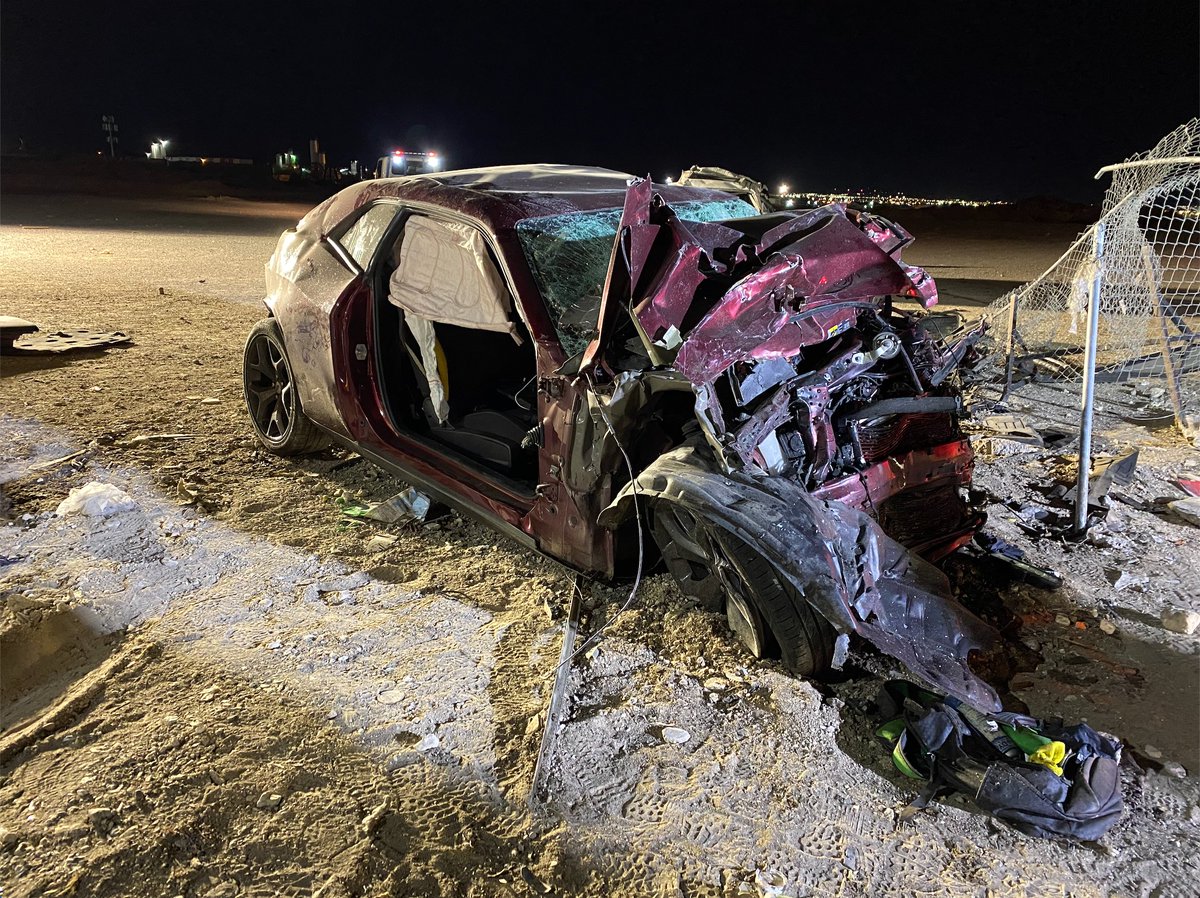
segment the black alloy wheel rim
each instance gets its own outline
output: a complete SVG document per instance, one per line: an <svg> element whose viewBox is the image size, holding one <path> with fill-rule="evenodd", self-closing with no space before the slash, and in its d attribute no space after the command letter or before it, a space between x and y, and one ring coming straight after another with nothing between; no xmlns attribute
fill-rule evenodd
<svg viewBox="0 0 1200 898"><path fill-rule="evenodd" d="M717 537L689 511L673 503L664 503L655 509L654 524L662 546L665 537L669 550L665 553L668 567L687 592L714 610L723 607L731 630L755 657L762 658L767 652L768 642L764 624L754 604L753 589L741 567Z"/></svg>
<svg viewBox="0 0 1200 898"><path fill-rule="evenodd" d="M247 406L254 425L263 438L272 443L281 443L288 432L295 413L295 394L290 371L280 346L266 335L260 334L251 343L246 353L245 381Z"/></svg>

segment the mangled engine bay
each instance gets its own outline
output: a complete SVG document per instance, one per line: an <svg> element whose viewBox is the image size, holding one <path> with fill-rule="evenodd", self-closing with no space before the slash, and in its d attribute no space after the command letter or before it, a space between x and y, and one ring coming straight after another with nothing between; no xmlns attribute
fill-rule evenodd
<svg viewBox="0 0 1200 898"><path fill-rule="evenodd" d="M595 401L621 432L620 408L630 395L684 389L692 391L699 434L651 462L600 517L609 526L630 513L631 495L676 504L755 547L838 632L833 667L842 662L853 632L947 691L985 710L999 709L998 696L967 664L971 654L991 652L1000 642L999 633L954 601L945 577L932 563L970 540L983 521L960 496L970 479L974 455L957 422L963 411L955 374L981 332L967 332L948 342L934 338L923 324L923 311L937 303L936 286L924 271L900 261L900 250L913 239L902 229L882 219L834 205L813 210L712 223L682 222L644 180L629 187L600 310L599 335L584 354L579 370L597 372Z"/></svg>

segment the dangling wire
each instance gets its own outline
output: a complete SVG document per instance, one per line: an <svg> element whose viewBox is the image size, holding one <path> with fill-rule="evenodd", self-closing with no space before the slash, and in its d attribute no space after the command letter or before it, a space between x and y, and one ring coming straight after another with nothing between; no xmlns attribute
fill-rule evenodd
<svg viewBox="0 0 1200 898"><path fill-rule="evenodd" d="M615 430L602 404L598 403L597 408L609 434L624 458L629 474L637 526L638 548L638 559L635 579L628 597L615 614L593 633L567 658L560 662L559 666L571 663L580 655L591 649L608 628L615 624L632 606L637 596L643 575L644 555L644 531L638 498L638 488L635 474L630 457L617 437ZM587 377L589 387L596 391L589 373Z"/></svg>

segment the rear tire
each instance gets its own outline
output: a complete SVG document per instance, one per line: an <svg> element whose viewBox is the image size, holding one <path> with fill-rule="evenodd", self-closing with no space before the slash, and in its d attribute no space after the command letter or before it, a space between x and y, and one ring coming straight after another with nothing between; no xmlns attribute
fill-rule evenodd
<svg viewBox="0 0 1200 898"><path fill-rule="evenodd" d="M244 351L243 368L244 399L257 440L268 451L283 456L311 453L327 447L331 442L302 412L292 370L286 354L280 329L275 319L267 318L256 323L249 333Z"/></svg>
<svg viewBox="0 0 1200 898"><path fill-rule="evenodd" d="M732 631L755 657L780 657L788 670L799 676L820 676L830 670L836 634L830 625L768 559L747 543L717 526L706 524L675 503L659 502L653 508L654 533L667 566L684 592L712 611L724 609Z"/></svg>

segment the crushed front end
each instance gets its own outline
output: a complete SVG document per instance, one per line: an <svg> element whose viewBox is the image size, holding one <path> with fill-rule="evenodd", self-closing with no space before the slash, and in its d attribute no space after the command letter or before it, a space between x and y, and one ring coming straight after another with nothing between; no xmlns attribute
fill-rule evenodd
<svg viewBox="0 0 1200 898"><path fill-rule="evenodd" d="M913 238L898 225L839 206L713 223L683 222L654 193L649 181L634 181L628 193L600 310L600 335L581 360L583 369L609 372L626 393L631 381L687 382L695 394L694 411L702 441L647 466L630 488L661 499L691 503L705 518L753 542L806 595L822 593L810 601L840 634L857 633L938 685L979 707L998 708L996 693L969 670L969 655L991 649L1000 636L952 599L945 576L930 564L970 540L984 519L969 509L961 493L972 477L973 453L958 424L963 411L955 374L981 333L970 331L949 342L928 331L923 310L937 303L936 286L924 271L901 261L900 252ZM774 527L766 534L754 525L755 515ZM620 502L602 520L615 521Z"/></svg>

